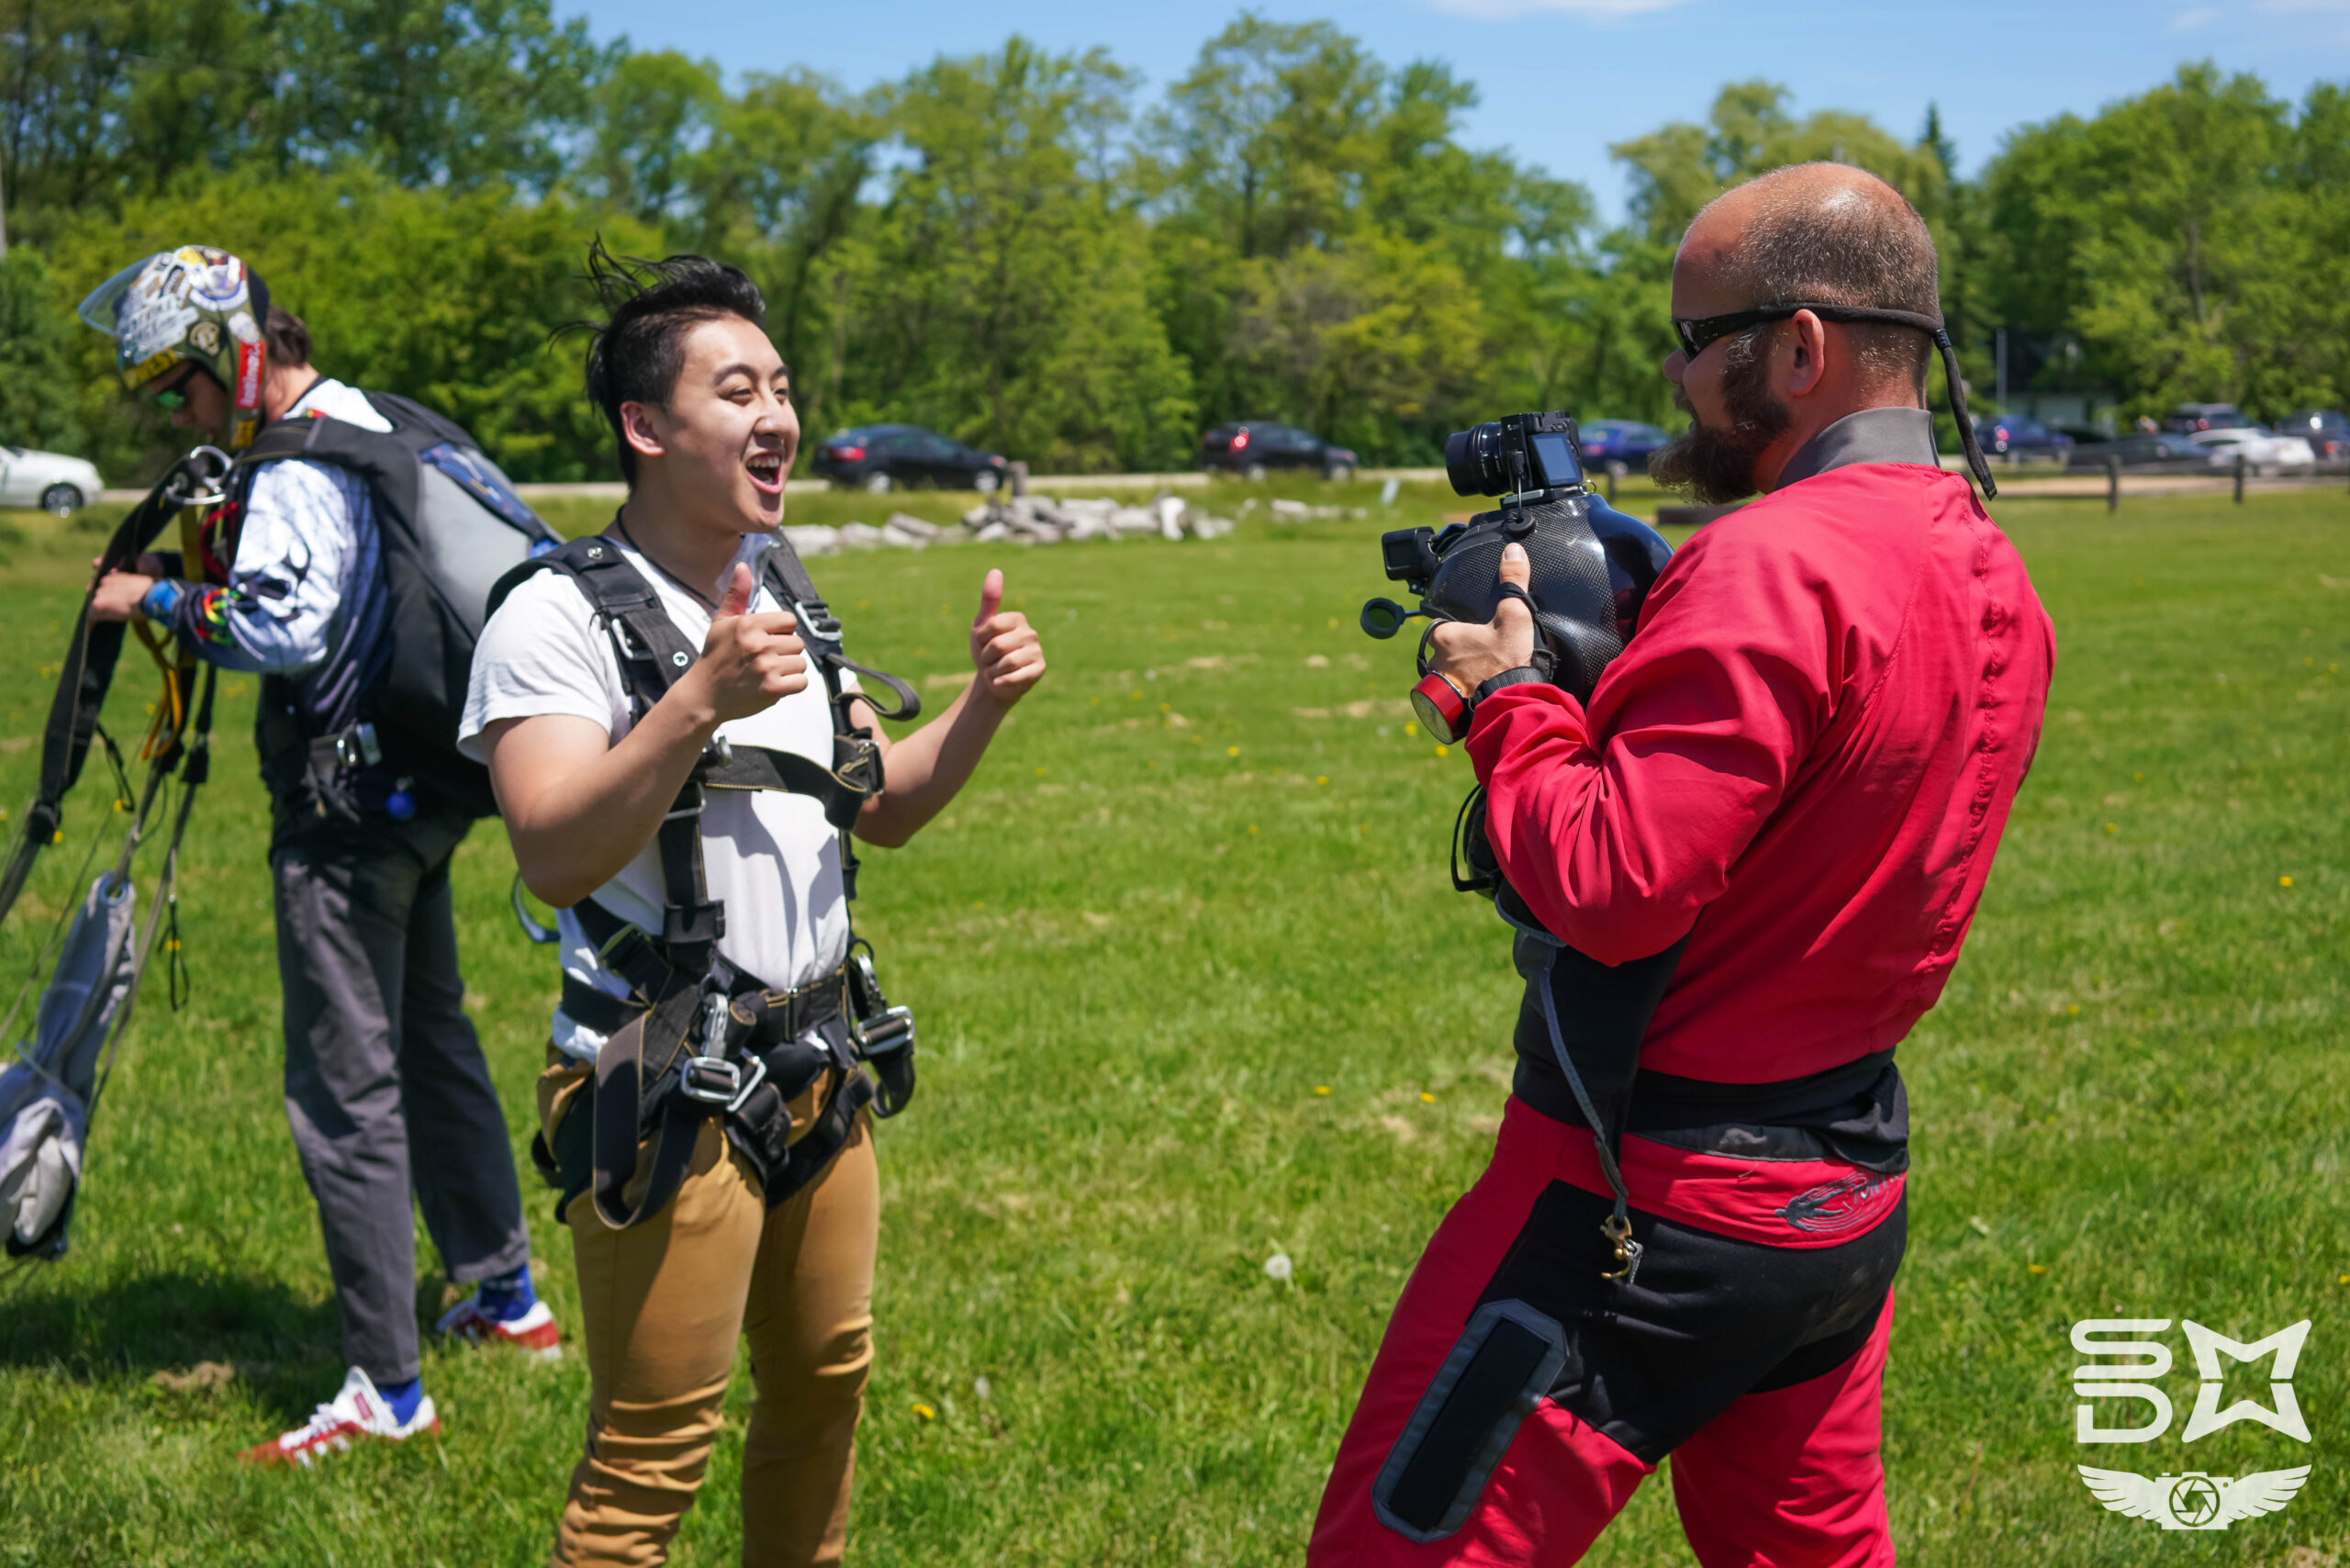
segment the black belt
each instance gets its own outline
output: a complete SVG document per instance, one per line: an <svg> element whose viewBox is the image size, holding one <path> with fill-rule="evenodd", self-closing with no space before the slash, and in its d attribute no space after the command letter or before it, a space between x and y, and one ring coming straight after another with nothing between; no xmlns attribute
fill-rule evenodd
<svg viewBox="0 0 2350 1568"><path fill-rule="evenodd" d="M1890 1049L1799 1078L1762 1083L1727 1083L1641 1070L1633 1081L1623 1130L1686 1150L1751 1158L1836 1159L1888 1174L1908 1168L1906 1093ZM1572 1126L1587 1125L1556 1064L1521 1054L1513 1077L1513 1093L1531 1109Z"/></svg>
<svg viewBox="0 0 2350 1568"><path fill-rule="evenodd" d="M733 999L761 998L765 1003L764 1033L776 1039L794 1038L841 1014L845 1007L845 975L838 969L794 991L772 991L751 977L742 976L728 992ZM612 996L566 973L563 979L560 1007L572 1021L608 1037L645 1010L644 1004L632 998Z"/></svg>

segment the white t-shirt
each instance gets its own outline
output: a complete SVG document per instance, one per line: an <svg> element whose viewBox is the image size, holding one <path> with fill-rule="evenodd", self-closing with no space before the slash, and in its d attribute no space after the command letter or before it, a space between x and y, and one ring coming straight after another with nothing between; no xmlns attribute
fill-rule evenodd
<svg viewBox="0 0 2350 1568"><path fill-rule="evenodd" d="M845 955L849 929L837 834L812 797L767 790L710 790L701 822L708 896L725 906L719 958L773 989L794 989L837 969ZM481 733L497 721L552 714L574 715L606 725L614 745L632 727L628 693L609 633L596 624L587 595L565 575L547 570L524 580L488 621L476 646L459 738L461 753L486 762ZM822 677L811 667L807 686L755 716L721 724L717 734L732 742L800 753L831 767L834 730ZM657 846L651 844L592 897L603 909L657 935L666 896ZM613 539L623 556L655 589L665 610L689 644L699 648L708 634L711 614L632 548ZM561 964L566 974L616 997L628 995L628 985L604 969L572 910L558 912ZM605 1040L556 1008L553 1017L554 1043L573 1057L592 1060ZM750 608L755 614L781 610L762 582Z"/></svg>

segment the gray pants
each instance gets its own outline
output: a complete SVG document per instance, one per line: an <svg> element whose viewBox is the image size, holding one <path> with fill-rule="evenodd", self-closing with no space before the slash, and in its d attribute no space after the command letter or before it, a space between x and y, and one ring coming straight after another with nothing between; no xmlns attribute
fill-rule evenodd
<svg viewBox="0 0 2350 1568"><path fill-rule="evenodd" d="M469 1283L525 1266L530 1250L508 1129L474 1028L464 1012L449 875L451 857L471 824L464 816L421 816L405 823L375 817L362 825L320 819L282 826L272 852L285 1035L285 1099L304 1174L316 1200L342 1317L345 1359L379 1383L406 1382L420 1372L412 1190L449 1278Z"/></svg>

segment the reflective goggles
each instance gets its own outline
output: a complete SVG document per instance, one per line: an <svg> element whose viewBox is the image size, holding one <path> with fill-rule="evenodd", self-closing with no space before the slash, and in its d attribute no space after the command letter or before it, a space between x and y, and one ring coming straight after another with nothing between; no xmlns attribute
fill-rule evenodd
<svg viewBox="0 0 2350 1568"><path fill-rule="evenodd" d="M202 366L191 361L186 364L183 372L174 377L164 386L151 392L148 397L153 405L168 412L175 412L187 408L189 399L186 388L196 375L202 373Z"/></svg>

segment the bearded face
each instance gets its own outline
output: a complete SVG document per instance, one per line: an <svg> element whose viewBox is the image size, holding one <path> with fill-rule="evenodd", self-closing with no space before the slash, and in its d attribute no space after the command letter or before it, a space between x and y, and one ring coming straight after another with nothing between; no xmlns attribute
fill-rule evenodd
<svg viewBox="0 0 2350 1568"><path fill-rule="evenodd" d="M1675 403L1694 421L1686 433L1650 456L1650 476L1666 488L1689 488L1698 501L1726 505L1755 492L1754 466L1759 456L1792 422L1792 409L1769 392L1766 345L1778 324L1770 322L1737 335L1724 344L1725 364L1720 386L1729 422L1723 426L1708 425L1698 418L1684 387L1675 386Z"/></svg>

